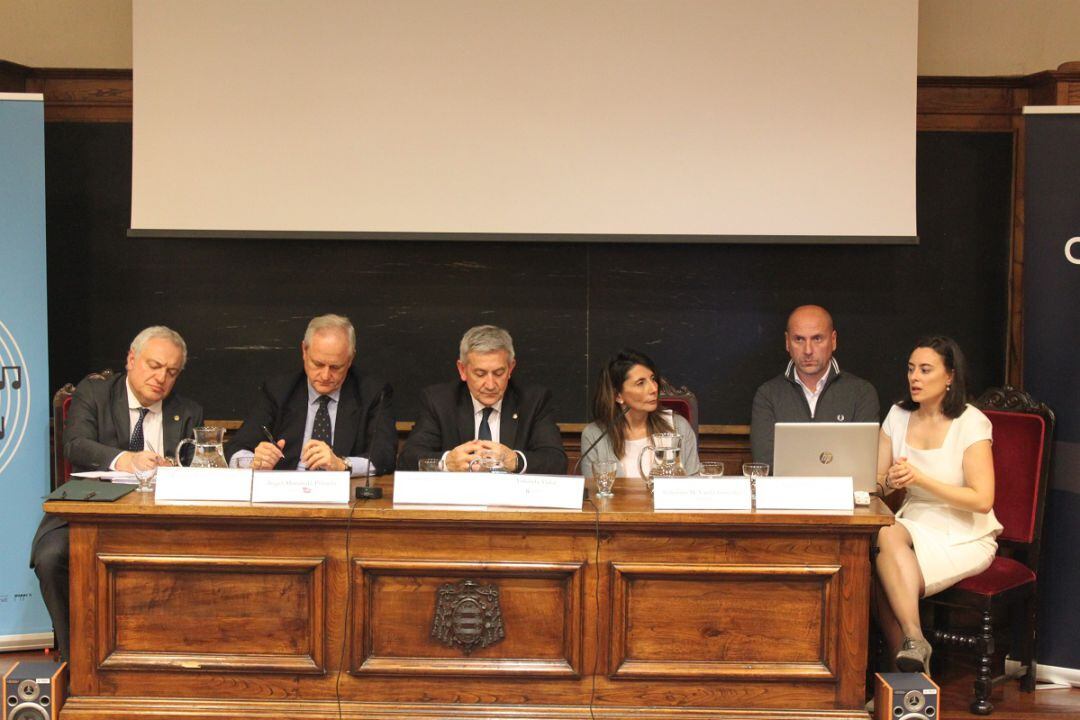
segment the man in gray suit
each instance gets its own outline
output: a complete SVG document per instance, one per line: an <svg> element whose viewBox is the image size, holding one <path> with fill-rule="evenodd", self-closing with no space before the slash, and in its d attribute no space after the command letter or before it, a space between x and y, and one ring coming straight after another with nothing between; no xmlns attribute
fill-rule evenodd
<svg viewBox="0 0 1080 720"><path fill-rule="evenodd" d="M171 393L186 362L186 344L179 334L165 326L152 326L141 331L132 342L126 359L126 372L106 379L84 379L76 388L65 423L64 452L74 471L101 470L131 471L167 463L166 454L181 438L190 436L194 427L202 424L203 412L199 404ZM68 525L63 518L45 514L33 539L30 564L38 576L43 598L52 620L60 654L65 659L70 658L68 559Z"/></svg>

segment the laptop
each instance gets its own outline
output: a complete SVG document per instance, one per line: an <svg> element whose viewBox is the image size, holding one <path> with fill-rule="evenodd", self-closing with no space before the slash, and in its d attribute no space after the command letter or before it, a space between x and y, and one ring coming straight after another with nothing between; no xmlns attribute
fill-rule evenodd
<svg viewBox="0 0 1080 720"><path fill-rule="evenodd" d="M873 492L877 490L876 476L879 429L878 423L827 422L811 423L776 423L775 428L774 461L773 474L777 476L852 476L854 491Z"/></svg>

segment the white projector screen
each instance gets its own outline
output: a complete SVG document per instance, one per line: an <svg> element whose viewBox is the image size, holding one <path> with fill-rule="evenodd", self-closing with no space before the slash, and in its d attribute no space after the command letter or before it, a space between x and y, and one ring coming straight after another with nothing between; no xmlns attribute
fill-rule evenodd
<svg viewBox="0 0 1080 720"><path fill-rule="evenodd" d="M379 237L505 237L699 239L810 238L820 241L910 242L915 234L916 0L753 0L135 0L132 231L137 234L322 233Z"/></svg>

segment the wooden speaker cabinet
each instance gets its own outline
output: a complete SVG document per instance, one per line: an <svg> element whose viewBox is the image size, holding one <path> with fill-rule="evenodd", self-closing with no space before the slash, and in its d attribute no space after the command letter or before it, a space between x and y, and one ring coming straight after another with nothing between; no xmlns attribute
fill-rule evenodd
<svg viewBox="0 0 1080 720"><path fill-rule="evenodd" d="M58 720L67 685L67 663L57 663L50 661L23 661L15 664L3 677L3 720Z"/></svg>

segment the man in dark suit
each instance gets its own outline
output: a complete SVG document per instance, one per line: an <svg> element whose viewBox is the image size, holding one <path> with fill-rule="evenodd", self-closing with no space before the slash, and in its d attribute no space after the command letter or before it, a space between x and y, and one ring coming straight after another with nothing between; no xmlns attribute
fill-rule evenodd
<svg viewBox="0 0 1080 720"><path fill-rule="evenodd" d="M393 472L396 456L396 432L391 387L381 380L363 375L352 367L356 352L355 329L347 317L324 314L310 321L301 346L303 370L272 378L260 386L257 403L229 445L226 453L233 467L251 467L257 470L284 469L350 471L352 476L378 475ZM266 439L266 431L272 435L274 443Z"/></svg>
<svg viewBox="0 0 1080 720"><path fill-rule="evenodd" d="M520 473L561 474L567 471L567 459L555 418L550 391L540 386L520 386L510 379L516 364L512 340L507 330L489 325L473 327L462 338L457 366L461 381L431 386L422 392L420 414L403 450L400 462L403 469L416 470L420 457L442 454L441 465L450 472L481 469L485 457L497 458L508 472Z"/></svg>
<svg viewBox="0 0 1080 720"><path fill-rule="evenodd" d="M190 436L194 427L202 424L203 414L201 405L171 392L186 363L186 344L179 334L165 326L152 326L139 333L131 343L126 362L126 372L106 379L86 378L78 385L72 398L64 429L64 452L74 471L113 470L126 472L167 463L166 454L184 437ZM69 527L63 518L46 514L39 526L32 543L31 564L38 577L43 598L52 620L60 655L66 659L70 656L69 619L68 543Z"/></svg>

